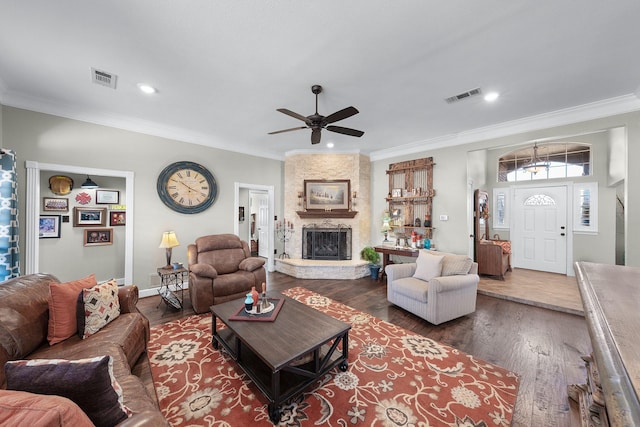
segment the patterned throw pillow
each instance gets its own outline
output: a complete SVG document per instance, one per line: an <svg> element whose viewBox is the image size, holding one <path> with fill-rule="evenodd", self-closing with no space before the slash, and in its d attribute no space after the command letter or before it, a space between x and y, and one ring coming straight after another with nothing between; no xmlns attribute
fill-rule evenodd
<svg viewBox="0 0 640 427"><path fill-rule="evenodd" d="M71 400L80 407L97 427L107 427L113 426L130 416L131 411L123 405L122 388L113 375L113 362L111 356L101 356L93 358L74 360L50 359L41 359L10 361L5 364L7 389L47 395L56 395L65 397Z"/></svg>
<svg viewBox="0 0 640 427"><path fill-rule="evenodd" d="M435 277L440 277L442 269L443 256L434 255L424 250L420 250L416 263L416 270L413 277L426 281L428 281Z"/></svg>
<svg viewBox="0 0 640 427"><path fill-rule="evenodd" d="M91 288L82 290L78 297L77 304L78 334L83 340L97 332L120 315L120 305L118 295L118 287L116 279L113 279L107 282L102 283Z"/></svg>

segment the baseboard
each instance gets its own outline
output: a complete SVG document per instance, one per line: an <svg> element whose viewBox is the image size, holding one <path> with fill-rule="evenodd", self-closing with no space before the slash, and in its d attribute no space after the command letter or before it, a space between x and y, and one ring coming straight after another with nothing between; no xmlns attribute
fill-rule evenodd
<svg viewBox="0 0 640 427"><path fill-rule="evenodd" d="M142 289L139 289L139 297L142 298L150 297L159 295L159 292L160 286L155 287ZM187 279L182 285L185 290L189 288ZM172 285L170 290L174 291L174 287Z"/></svg>

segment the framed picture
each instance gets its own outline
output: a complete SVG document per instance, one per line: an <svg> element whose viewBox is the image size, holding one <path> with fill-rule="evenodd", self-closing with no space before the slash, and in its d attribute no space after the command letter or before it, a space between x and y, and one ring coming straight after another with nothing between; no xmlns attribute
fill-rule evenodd
<svg viewBox="0 0 640 427"><path fill-rule="evenodd" d="M398 197L402 197L402 189L400 188L393 188L392 190L391 197L395 197L394 198Z"/></svg>
<svg viewBox="0 0 640 427"><path fill-rule="evenodd" d="M96 204L119 204L119 191L113 190L96 190Z"/></svg>
<svg viewBox="0 0 640 427"><path fill-rule="evenodd" d="M73 222L74 227L95 226L106 226L106 208L84 207L74 207L74 211Z"/></svg>
<svg viewBox="0 0 640 427"><path fill-rule="evenodd" d="M126 211L110 211L110 226L122 226L126 225Z"/></svg>
<svg viewBox="0 0 640 427"><path fill-rule="evenodd" d="M39 238L60 238L60 215L41 215L39 219Z"/></svg>
<svg viewBox="0 0 640 427"><path fill-rule="evenodd" d="M238 221L240 222L244 222L245 218L245 208L242 206L240 206L239 209L239 214Z"/></svg>
<svg viewBox="0 0 640 427"><path fill-rule="evenodd" d="M304 180L305 196L305 208L308 210L341 210L345 211L349 210L351 193L350 188L350 180Z"/></svg>
<svg viewBox="0 0 640 427"><path fill-rule="evenodd" d="M83 241L85 246L113 245L113 228L86 228L84 231L84 237Z"/></svg>
<svg viewBox="0 0 640 427"><path fill-rule="evenodd" d="M43 211L51 211L64 212L68 212L69 209L68 198L57 198L43 197Z"/></svg>

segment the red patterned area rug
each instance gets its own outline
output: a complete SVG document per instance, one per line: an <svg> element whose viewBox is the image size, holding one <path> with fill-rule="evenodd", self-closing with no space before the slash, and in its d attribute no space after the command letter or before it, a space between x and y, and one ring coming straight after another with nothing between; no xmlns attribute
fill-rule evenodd
<svg viewBox="0 0 640 427"><path fill-rule="evenodd" d="M471 427L510 425L516 400L518 385L517 375L502 368L334 301L298 286L282 293L352 325L349 335L349 367L345 373L336 368L322 378L299 398L283 406L280 426L318 425L323 426L448 426ZM211 315L189 317L152 328L150 345L148 350L154 384L162 412L172 426L270 426L266 399L226 353L214 350L211 344Z"/></svg>

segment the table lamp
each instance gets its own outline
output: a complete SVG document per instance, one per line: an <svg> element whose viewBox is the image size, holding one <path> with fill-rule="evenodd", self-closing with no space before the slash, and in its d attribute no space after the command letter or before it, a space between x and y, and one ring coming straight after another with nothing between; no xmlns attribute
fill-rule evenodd
<svg viewBox="0 0 640 427"><path fill-rule="evenodd" d="M174 231L168 231L163 233L162 239L159 248L165 248L166 252L166 260L167 264L165 268L172 268L171 262L172 248L178 246L179 246L179 242Z"/></svg>
<svg viewBox="0 0 640 427"><path fill-rule="evenodd" d="M385 211L383 215L383 220L382 231L384 234L384 238L383 243L391 242L388 239L388 234L391 229L390 223L391 219L389 215L389 211Z"/></svg>

